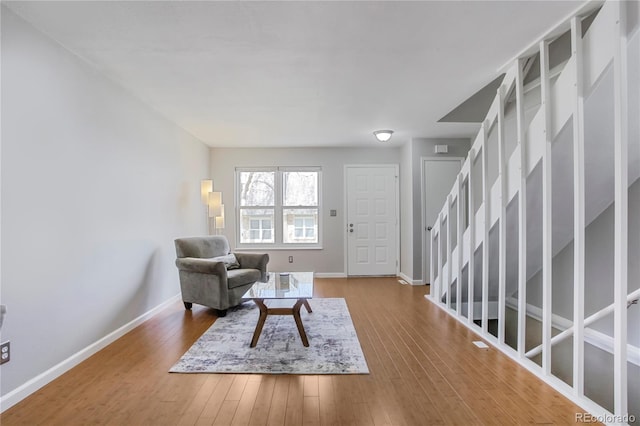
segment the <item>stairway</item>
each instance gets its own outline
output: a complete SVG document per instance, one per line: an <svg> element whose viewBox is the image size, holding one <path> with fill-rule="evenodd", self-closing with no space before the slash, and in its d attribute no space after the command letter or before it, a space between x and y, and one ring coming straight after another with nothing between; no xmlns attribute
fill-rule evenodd
<svg viewBox="0 0 640 426"><path fill-rule="evenodd" d="M626 275L613 270L598 284L608 291L593 290L593 279L584 273L595 267L584 262L593 258L592 251L602 255L606 243L601 229L608 229L615 251L610 267L628 264L635 269L634 258L640 258L640 249L634 245L640 214L640 9L639 3L610 1L603 4L589 4L516 59L507 73L431 234L431 294L428 298L543 378L547 379L592 411L611 413L632 409L640 411L640 397L628 406L635 384L628 390L627 363L640 358L640 337L627 332L627 323L640 318L635 311L626 312L626 299L637 291L640 283L629 281ZM566 374L574 383L556 383L551 364L552 330L572 329L577 317L576 332L582 346L596 332L611 340L611 354L624 371L615 375L615 402L593 401L584 395L584 366ZM536 364L524 356L530 350L524 337L527 318L536 317L542 323L541 358ZM580 324L586 317L614 303L610 321L603 320L587 327ZM575 266L566 260L586 250L586 255ZM584 350L576 347L573 360L584 363ZM507 311L514 313L517 324L507 324ZM582 308L574 306L574 294L582 295ZM505 335L510 328L517 336L508 343ZM584 170L582 185L574 167ZM575 289L573 275L583 277ZM574 316L574 309L584 309L581 317ZM583 201L575 204L576 190ZM568 303L557 306L568 295ZM582 161L576 161L575 155L583 155Z"/></svg>

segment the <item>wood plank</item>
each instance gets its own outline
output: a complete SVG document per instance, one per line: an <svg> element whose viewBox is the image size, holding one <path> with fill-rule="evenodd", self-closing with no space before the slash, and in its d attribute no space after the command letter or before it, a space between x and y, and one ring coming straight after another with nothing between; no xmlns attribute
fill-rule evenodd
<svg viewBox="0 0 640 426"><path fill-rule="evenodd" d="M249 422L250 425L255 426L261 426L266 425L272 400L276 380L276 376L263 376L263 379L260 383L260 387L254 404Z"/></svg>
<svg viewBox="0 0 640 426"><path fill-rule="evenodd" d="M290 381L287 398L285 418L285 425L298 425L302 424L303 404L303 384L304 376L293 376Z"/></svg>
<svg viewBox="0 0 640 426"><path fill-rule="evenodd" d="M337 420L333 387L331 376L322 376L318 378L318 388L319 411L320 423L323 425L333 425L338 424Z"/></svg>
<svg viewBox="0 0 640 426"><path fill-rule="evenodd" d="M232 421L231 425L249 425L254 405L255 404L261 383L260 376L249 376L241 396L240 397L237 409Z"/></svg>
<svg viewBox="0 0 640 426"><path fill-rule="evenodd" d="M303 396L303 402L302 425L319 425L320 421L319 396Z"/></svg>
<svg viewBox="0 0 640 426"><path fill-rule="evenodd" d="M277 377L273 393L271 407L269 412L267 424L270 425L285 425L285 417L287 406L287 402L290 380L292 379L288 376Z"/></svg>

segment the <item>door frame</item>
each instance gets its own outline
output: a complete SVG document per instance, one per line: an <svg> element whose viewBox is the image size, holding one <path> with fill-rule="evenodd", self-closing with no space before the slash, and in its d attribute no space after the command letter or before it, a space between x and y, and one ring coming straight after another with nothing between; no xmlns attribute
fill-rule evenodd
<svg viewBox="0 0 640 426"><path fill-rule="evenodd" d="M396 216L395 231L396 236L395 240L396 248L396 262L395 275L398 277L400 265L400 208L399 163L382 163L380 164L344 164L343 169L343 209L344 213L343 228L344 273L347 278L349 276L348 263L348 219L347 215L348 211L348 198L347 194L348 190L347 179L349 168L393 168L395 175L395 212Z"/></svg>
<svg viewBox="0 0 640 426"><path fill-rule="evenodd" d="M422 283L425 284L429 283L430 277L426 276L427 262L425 254L427 250L427 244L430 244L430 238L426 238L427 232L427 227L431 225L426 222L426 206L427 202L426 197L425 175L426 169L426 163L429 161L454 161L456 160L460 162L460 167L461 169L465 159L465 157L451 156L423 156L420 158L421 172L421 227L422 249L421 259L422 267Z"/></svg>

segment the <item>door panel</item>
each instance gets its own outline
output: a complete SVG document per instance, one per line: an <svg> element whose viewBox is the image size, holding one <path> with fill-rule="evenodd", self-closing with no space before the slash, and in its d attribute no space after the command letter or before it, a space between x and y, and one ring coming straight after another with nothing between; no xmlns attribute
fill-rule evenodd
<svg viewBox="0 0 640 426"><path fill-rule="evenodd" d="M384 166L358 167L354 166L346 168L347 193L347 275L395 275L397 267L397 226L396 207L397 201L396 168L392 166Z"/></svg>

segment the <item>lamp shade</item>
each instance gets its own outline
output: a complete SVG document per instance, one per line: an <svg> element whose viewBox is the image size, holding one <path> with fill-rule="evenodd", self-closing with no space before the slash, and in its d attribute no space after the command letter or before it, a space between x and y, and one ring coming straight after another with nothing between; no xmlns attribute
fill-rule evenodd
<svg viewBox="0 0 640 426"><path fill-rule="evenodd" d="M224 229L225 225L224 205L225 204L221 204L220 207L220 215L215 217L215 228L218 229Z"/></svg>
<svg viewBox="0 0 640 426"><path fill-rule="evenodd" d="M393 133L394 133L393 130L378 130L373 132L374 135L378 141L382 142L386 142L390 140Z"/></svg>
<svg viewBox="0 0 640 426"><path fill-rule="evenodd" d="M220 216L222 203L222 192L210 192L208 196L209 217L215 217Z"/></svg>
<svg viewBox="0 0 640 426"><path fill-rule="evenodd" d="M212 192L213 188L213 181L211 180L202 180L201 183L201 194L202 204L207 205L209 201L209 193Z"/></svg>

